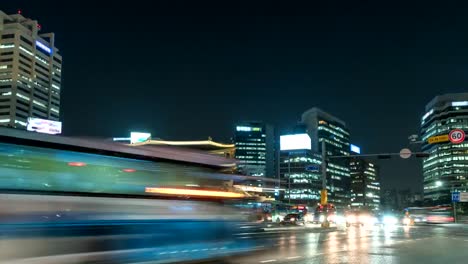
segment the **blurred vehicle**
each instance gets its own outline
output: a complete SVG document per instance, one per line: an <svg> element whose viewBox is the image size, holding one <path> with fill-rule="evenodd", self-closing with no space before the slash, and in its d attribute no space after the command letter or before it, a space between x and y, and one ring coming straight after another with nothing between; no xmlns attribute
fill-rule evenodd
<svg viewBox="0 0 468 264"><path fill-rule="evenodd" d="M304 216L306 221L313 218L309 213L307 206L303 205L297 205L285 203L277 201L268 201L266 202L258 203L258 206L261 206L263 208L264 218L263 216L264 221L272 223L280 224L283 220L285 216L291 213L299 213Z"/></svg>
<svg viewBox="0 0 468 264"><path fill-rule="evenodd" d="M455 220L451 212L447 211L433 211L429 213L427 217L427 223L435 223L433 224L440 223L451 223L455 221Z"/></svg>
<svg viewBox="0 0 468 264"><path fill-rule="evenodd" d="M336 210L335 206L330 203L326 205L317 205L317 206L314 213L313 223L321 223L325 221L326 220L330 222L335 222Z"/></svg>
<svg viewBox="0 0 468 264"><path fill-rule="evenodd" d="M399 221L397 216L391 213L380 213L373 217L375 217L375 224L383 226L392 226L397 225Z"/></svg>
<svg viewBox="0 0 468 264"><path fill-rule="evenodd" d="M305 217L300 213L294 213L286 215L281 223L283 225L304 225L306 224Z"/></svg>
<svg viewBox="0 0 468 264"><path fill-rule="evenodd" d="M233 176L220 173L216 166L202 166L195 163L171 162L132 154L131 150L122 153L113 145L109 147L102 143L95 152L82 146L89 143L82 141L74 142L64 137L41 135L42 142L32 137L35 133L9 130L13 135L20 134L19 138L2 135L0 145L0 229L2 249L0 253L0 263L13 263L27 261L31 263L132 263L139 262L178 263L211 260L221 260L233 254L245 254L258 249L266 242L246 237L240 238L240 234L256 229L254 224L248 223L246 215L231 204L247 204L244 194L228 188L223 184L226 180L232 180ZM8 129L1 128L0 132Z"/></svg>
<svg viewBox="0 0 468 264"><path fill-rule="evenodd" d="M346 226L348 227L352 226L356 226L373 225L377 223L377 218L372 215L371 213L364 211L351 211L347 213L346 214Z"/></svg>
<svg viewBox="0 0 468 264"><path fill-rule="evenodd" d="M402 222L406 225L412 225L422 223L447 223L454 222L453 211L452 207L448 205L438 205L440 206L424 207L414 207L406 208L404 212L405 216Z"/></svg>
<svg viewBox="0 0 468 264"><path fill-rule="evenodd" d="M427 220L427 216L432 209L432 207L410 207L405 209L405 216L410 219L404 220L406 225L407 224L412 224L425 223Z"/></svg>

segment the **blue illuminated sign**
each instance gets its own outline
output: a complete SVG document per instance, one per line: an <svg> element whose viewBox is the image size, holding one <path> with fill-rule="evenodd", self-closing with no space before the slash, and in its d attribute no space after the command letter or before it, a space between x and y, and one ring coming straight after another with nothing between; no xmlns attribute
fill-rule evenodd
<svg viewBox="0 0 468 264"><path fill-rule="evenodd" d="M47 52L50 54L52 53L52 52L51 48L48 47L42 43L36 40L36 47L38 47Z"/></svg>
<svg viewBox="0 0 468 264"><path fill-rule="evenodd" d="M359 154L361 153L361 151L360 147L356 146L357 145L350 144L350 148L351 152L353 152Z"/></svg>

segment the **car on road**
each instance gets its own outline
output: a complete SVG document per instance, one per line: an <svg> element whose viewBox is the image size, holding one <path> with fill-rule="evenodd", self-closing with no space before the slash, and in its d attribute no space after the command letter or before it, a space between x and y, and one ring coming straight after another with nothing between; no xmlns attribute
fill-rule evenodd
<svg viewBox="0 0 468 264"><path fill-rule="evenodd" d="M377 221L376 217L375 217L371 214L367 212L362 212L356 211L358 212L348 212L346 215L346 225L347 227L354 226L362 226L372 224L372 225L376 223Z"/></svg>
<svg viewBox="0 0 468 264"><path fill-rule="evenodd" d="M397 216L395 214L391 213L380 213L373 217L375 218L370 220L375 222L373 223L380 226L393 226L398 224L399 220Z"/></svg>
<svg viewBox="0 0 468 264"><path fill-rule="evenodd" d="M284 217L282 222L280 223L283 225L305 225L306 222L305 219L304 215L303 215L299 213L290 213L292 214L288 214Z"/></svg>

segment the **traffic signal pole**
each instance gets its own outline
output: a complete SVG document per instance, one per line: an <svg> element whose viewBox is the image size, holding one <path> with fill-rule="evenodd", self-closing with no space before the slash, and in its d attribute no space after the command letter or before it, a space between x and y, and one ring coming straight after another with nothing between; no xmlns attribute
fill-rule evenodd
<svg viewBox="0 0 468 264"><path fill-rule="evenodd" d="M326 157L326 143L324 139L322 139L322 161L321 165L322 177L322 181L321 200L321 204L323 208L327 208L327 190L326 186L327 182L327 175L326 168L327 170ZM327 228L331 225L328 221L328 215L325 215L325 218L321 225L323 228Z"/></svg>
<svg viewBox="0 0 468 264"><path fill-rule="evenodd" d="M327 182L326 173L327 166L326 161L326 144L324 140L322 142L322 158L321 169L322 181L321 200L321 205L325 206L326 204L327 206L327 190L326 186Z"/></svg>

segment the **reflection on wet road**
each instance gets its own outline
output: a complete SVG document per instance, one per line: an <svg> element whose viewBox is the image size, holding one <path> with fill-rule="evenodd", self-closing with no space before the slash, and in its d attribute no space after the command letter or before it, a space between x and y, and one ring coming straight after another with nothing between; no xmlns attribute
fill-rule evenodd
<svg viewBox="0 0 468 264"><path fill-rule="evenodd" d="M289 263L294 264L317 263L448 263L466 263L468 256L468 227L459 225L450 226L423 226L405 227L399 226L388 228L375 227L369 228L351 227L325 232L320 230L312 231L301 230L296 232L289 231L275 236L267 233L263 236L270 236L270 240L274 246L254 255L241 258L231 258L232 263Z"/></svg>

